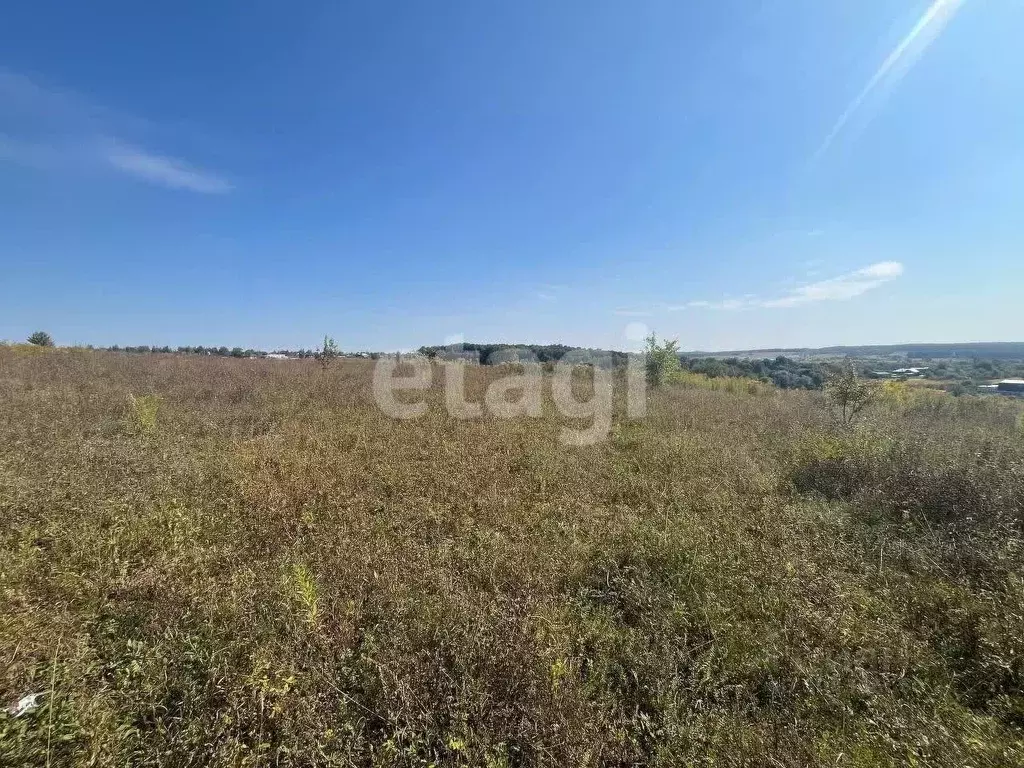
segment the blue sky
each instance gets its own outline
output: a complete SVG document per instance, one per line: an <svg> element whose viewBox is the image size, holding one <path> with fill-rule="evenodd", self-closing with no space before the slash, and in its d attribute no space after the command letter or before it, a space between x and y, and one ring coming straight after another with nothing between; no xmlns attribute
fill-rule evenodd
<svg viewBox="0 0 1024 768"><path fill-rule="evenodd" d="M241 345L263 348L312 346L328 332L346 349L399 349L448 340L552 342L625 348L643 327L680 340L683 349L1021 339L1024 228L1024 3L1007 0L888 2L880 0L724 0L713 2L575 0L347 2L38 2L6 7L0 31L0 338L19 339L45 328L61 343Z"/></svg>

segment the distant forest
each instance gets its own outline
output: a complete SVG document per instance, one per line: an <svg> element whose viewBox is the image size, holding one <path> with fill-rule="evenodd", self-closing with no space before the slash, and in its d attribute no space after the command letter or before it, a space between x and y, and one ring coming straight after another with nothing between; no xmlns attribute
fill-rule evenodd
<svg viewBox="0 0 1024 768"><path fill-rule="evenodd" d="M783 356L759 360L731 357L724 359L680 355L680 361L683 369L712 377L740 377L756 379L786 389L817 389L821 387L830 367L816 362L796 360ZM557 362L570 352L606 359L613 366L626 365L629 354L619 351L577 348L565 345L511 345L480 343L465 343L461 345L420 347L419 352L431 358L460 359L487 365L509 362L518 359L528 359L546 363Z"/></svg>
<svg viewBox="0 0 1024 768"><path fill-rule="evenodd" d="M595 358L607 358L613 366L625 365L628 359L628 353L615 351L574 347L560 344L544 345L526 344L463 343L450 346L426 346L418 348L419 353L431 358L450 359L459 359L489 365L511 362L517 359L529 360L544 363L555 363L569 353L589 355Z"/></svg>
<svg viewBox="0 0 1024 768"><path fill-rule="evenodd" d="M954 394L964 394L975 390L977 385L1004 378L1024 377L1024 342L1001 343L840 346L812 349L763 350L715 353L687 353L679 355L682 369L712 377L743 377L771 383L782 389L820 389L830 373L836 370L842 361L851 360L863 376L877 376L879 372L891 372L900 367L916 366L926 368L919 377L940 382ZM468 343L452 347L438 346L420 347L419 352L430 357L461 359L487 365L510 361L520 351L526 357L545 363L556 362L570 352L585 352L608 359L612 365L624 365L629 357L625 352L591 349L584 350L566 345L511 345L480 343Z"/></svg>

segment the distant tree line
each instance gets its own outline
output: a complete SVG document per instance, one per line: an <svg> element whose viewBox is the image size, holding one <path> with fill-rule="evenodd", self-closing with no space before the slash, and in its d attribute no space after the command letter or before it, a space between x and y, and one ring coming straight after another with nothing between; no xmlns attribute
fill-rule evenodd
<svg viewBox="0 0 1024 768"><path fill-rule="evenodd" d="M852 364L859 374L869 378L877 376L876 372L887 372L914 367L922 368L920 375L904 374L905 378L922 378L943 383L954 394L976 393L977 385L1008 378L1024 378L1024 360L1004 358L989 359L960 357L951 359L905 358L896 361L889 359L848 357L828 359L800 359L780 355L772 359L766 358L760 359L697 357L683 358L683 368L712 377L725 376L741 376L770 381L782 389L821 389L830 375L838 373L848 364ZM995 345L1004 349L1017 345Z"/></svg>
<svg viewBox="0 0 1024 768"><path fill-rule="evenodd" d="M922 369L918 377L932 380L955 394L976 393L977 385L1008 378L1024 378L1024 343L999 343L995 344L933 345L915 345L896 347L840 347L809 350L814 357L794 357L781 354L774 357L685 355L672 349L671 354L679 357L679 369L715 378L737 377L754 379L784 389L822 390L830 376L839 372L844 365L853 364L859 374L869 377L901 368L917 367ZM562 344L522 344L465 343L419 347L418 353L431 358L455 359L487 366L518 360L555 364L571 352L599 358L616 367L627 365L629 354L617 351L575 347ZM277 349L270 353L258 349L224 346L112 345L108 351L135 354L173 354L244 358L257 358L272 354L282 354L292 358L316 359L325 364L338 357L347 357L328 336L323 349ZM48 333L39 330L26 340L35 346L51 346L55 343ZM355 356L377 359L381 353L360 353ZM830 350L838 352L833 358L823 355ZM919 355L905 355L911 349Z"/></svg>
<svg viewBox="0 0 1024 768"><path fill-rule="evenodd" d="M739 377L755 379L785 389L822 389L830 369L828 365L779 356L773 359L746 359L738 358L690 357L676 353L683 370L706 375L712 378L725 377ZM625 366L630 356L624 352L595 349L586 349L559 344L547 345L519 344L515 345L472 343L465 343L449 346L424 346L417 351L431 358L460 359L485 365L506 362L520 350L524 357L544 363L557 362L570 352L588 352L596 356L607 356L614 366Z"/></svg>
<svg viewBox="0 0 1024 768"><path fill-rule="evenodd" d="M559 344L543 345L529 344L463 343L449 346L421 346L417 352L431 358L447 358L478 362L483 365L490 365L508 362L517 356L522 359L546 363L556 363L569 353L588 353L595 357L607 357L613 366L622 366L628 362L628 354L623 352L575 347Z"/></svg>
<svg viewBox="0 0 1024 768"><path fill-rule="evenodd" d="M711 378L728 377L739 377L755 379L767 383L771 383L782 389L822 389L832 366L819 363L795 359L780 355L772 359L767 358L759 359L699 357L682 356L681 362L684 369L694 373L704 374Z"/></svg>
<svg viewBox="0 0 1024 768"><path fill-rule="evenodd" d="M993 380L1009 378L1024 378L1024 364L1021 360L991 359L984 359L976 358L967 360L963 359L936 361L931 363L926 375L929 379L953 379L968 385L974 383L980 384Z"/></svg>

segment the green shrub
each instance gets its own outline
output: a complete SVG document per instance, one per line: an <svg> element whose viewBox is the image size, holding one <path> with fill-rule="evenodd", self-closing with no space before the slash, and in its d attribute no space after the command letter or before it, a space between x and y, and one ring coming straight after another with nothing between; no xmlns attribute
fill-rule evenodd
<svg viewBox="0 0 1024 768"><path fill-rule="evenodd" d="M38 331L33 333L28 337L27 342L32 345L44 347L52 347L54 344L52 337L47 333L43 331Z"/></svg>
<svg viewBox="0 0 1024 768"><path fill-rule="evenodd" d="M659 344L656 336L653 332L645 341L645 361L647 380L650 386L657 387L672 379L680 370L681 366L679 358L679 344L677 340L665 340Z"/></svg>

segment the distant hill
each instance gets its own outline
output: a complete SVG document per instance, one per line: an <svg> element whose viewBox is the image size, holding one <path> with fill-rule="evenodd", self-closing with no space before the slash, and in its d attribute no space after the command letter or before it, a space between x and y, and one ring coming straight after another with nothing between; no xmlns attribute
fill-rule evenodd
<svg viewBox="0 0 1024 768"><path fill-rule="evenodd" d="M699 351L685 353L690 356L710 357L770 358L780 356L796 358L831 358L840 357L914 359L969 359L976 358L994 360L1024 360L1024 342L986 342L982 343L944 343L844 346L834 346L818 348L771 348L765 349L709 352Z"/></svg>

